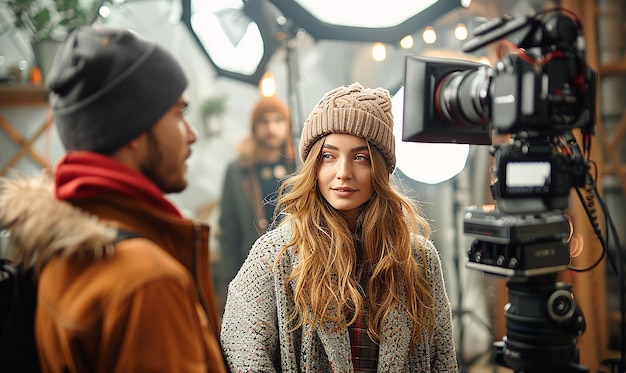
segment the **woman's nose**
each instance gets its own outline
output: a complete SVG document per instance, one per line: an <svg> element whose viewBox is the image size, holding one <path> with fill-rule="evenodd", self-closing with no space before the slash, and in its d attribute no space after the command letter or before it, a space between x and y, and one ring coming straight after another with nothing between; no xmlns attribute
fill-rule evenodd
<svg viewBox="0 0 626 373"><path fill-rule="evenodd" d="M348 159L340 159L337 163L337 178L342 179L350 178L352 173L351 164Z"/></svg>

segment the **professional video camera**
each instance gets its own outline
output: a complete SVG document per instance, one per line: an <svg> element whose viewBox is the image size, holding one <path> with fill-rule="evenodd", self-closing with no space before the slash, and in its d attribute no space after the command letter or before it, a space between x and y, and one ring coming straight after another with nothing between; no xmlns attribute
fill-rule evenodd
<svg viewBox="0 0 626 373"><path fill-rule="evenodd" d="M475 31L475 37L464 45L464 52L472 52L499 39L498 58L493 67L464 60L407 56L405 69L403 141L489 144L494 158L491 191L495 206L469 206L464 212L464 233L475 238L468 252L467 267L508 278L509 303L506 309L506 337L496 344L496 362L519 372L584 372L587 368L578 365L579 353L575 339L585 331L585 320L573 298L570 285L556 282L557 273L568 269L570 260L568 240L572 232L571 222L561 210L567 209L570 189L584 187L588 179L589 164L585 157L594 131L596 73L585 63L581 24L563 9L555 9L532 16L500 18L486 23ZM573 131L579 128L584 139L584 153L579 150ZM504 144L492 144L492 134L509 136ZM505 48L510 52L502 57Z"/></svg>

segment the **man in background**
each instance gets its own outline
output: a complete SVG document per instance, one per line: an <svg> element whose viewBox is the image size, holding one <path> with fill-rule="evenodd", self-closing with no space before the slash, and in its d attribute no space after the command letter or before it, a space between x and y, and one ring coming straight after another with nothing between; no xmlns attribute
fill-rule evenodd
<svg viewBox="0 0 626 373"><path fill-rule="evenodd" d="M282 179L295 170L295 162L292 126L289 107L285 102L274 96L261 96L254 105L251 115L251 128L249 136L243 139L237 148L238 158L228 165L225 175L220 206L219 229L218 233L220 258L218 274L218 296L221 308L225 299L227 285L234 277L246 258L252 245L272 224L275 204L275 194Z"/></svg>

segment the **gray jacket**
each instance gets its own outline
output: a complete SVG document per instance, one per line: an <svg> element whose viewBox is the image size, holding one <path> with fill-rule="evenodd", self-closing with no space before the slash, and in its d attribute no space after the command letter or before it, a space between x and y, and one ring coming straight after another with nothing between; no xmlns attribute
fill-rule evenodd
<svg viewBox="0 0 626 373"><path fill-rule="evenodd" d="M253 243L264 232L263 228L257 226L257 221L259 217L265 218L263 203L258 177L253 168L245 168L240 165L238 160L228 165L225 175L222 193L219 222L219 235L220 264L216 269L218 286L226 286L233 278L246 258Z"/></svg>
<svg viewBox="0 0 626 373"><path fill-rule="evenodd" d="M286 325L289 315L294 310L294 304L289 298L283 285L297 262L297 257L289 250L274 268L274 264L278 253L290 239L291 231L289 227L284 226L267 233L257 240L244 264L229 287L226 308L222 323L221 341L227 363L234 372L352 372L350 340L347 330L339 333L330 333L316 326L310 334L301 328L291 332ZM416 346L412 354L409 349L412 323L406 314L398 309L392 310L384 323L379 353L378 372L458 372L454 346L450 306L444 285L439 254L429 241L428 246L428 263L422 263L433 286L436 314L436 323L434 333L424 338L426 343Z"/></svg>

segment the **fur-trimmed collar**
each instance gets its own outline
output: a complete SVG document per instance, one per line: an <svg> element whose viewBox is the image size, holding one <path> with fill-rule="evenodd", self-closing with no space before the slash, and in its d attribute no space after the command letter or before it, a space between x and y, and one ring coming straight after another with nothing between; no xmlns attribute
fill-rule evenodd
<svg viewBox="0 0 626 373"><path fill-rule="evenodd" d="M42 173L33 179L20 176L16 178L0 177L0 229L9 230L9 244L13 252L12 260L33 267L37 273L52 256L59 254L66 256L81 255L96 257L107 255L113 252L113 244L117 231L115 227L105 225L92 216L66 202L54 198L52 181L46 173Z"/></svg>

